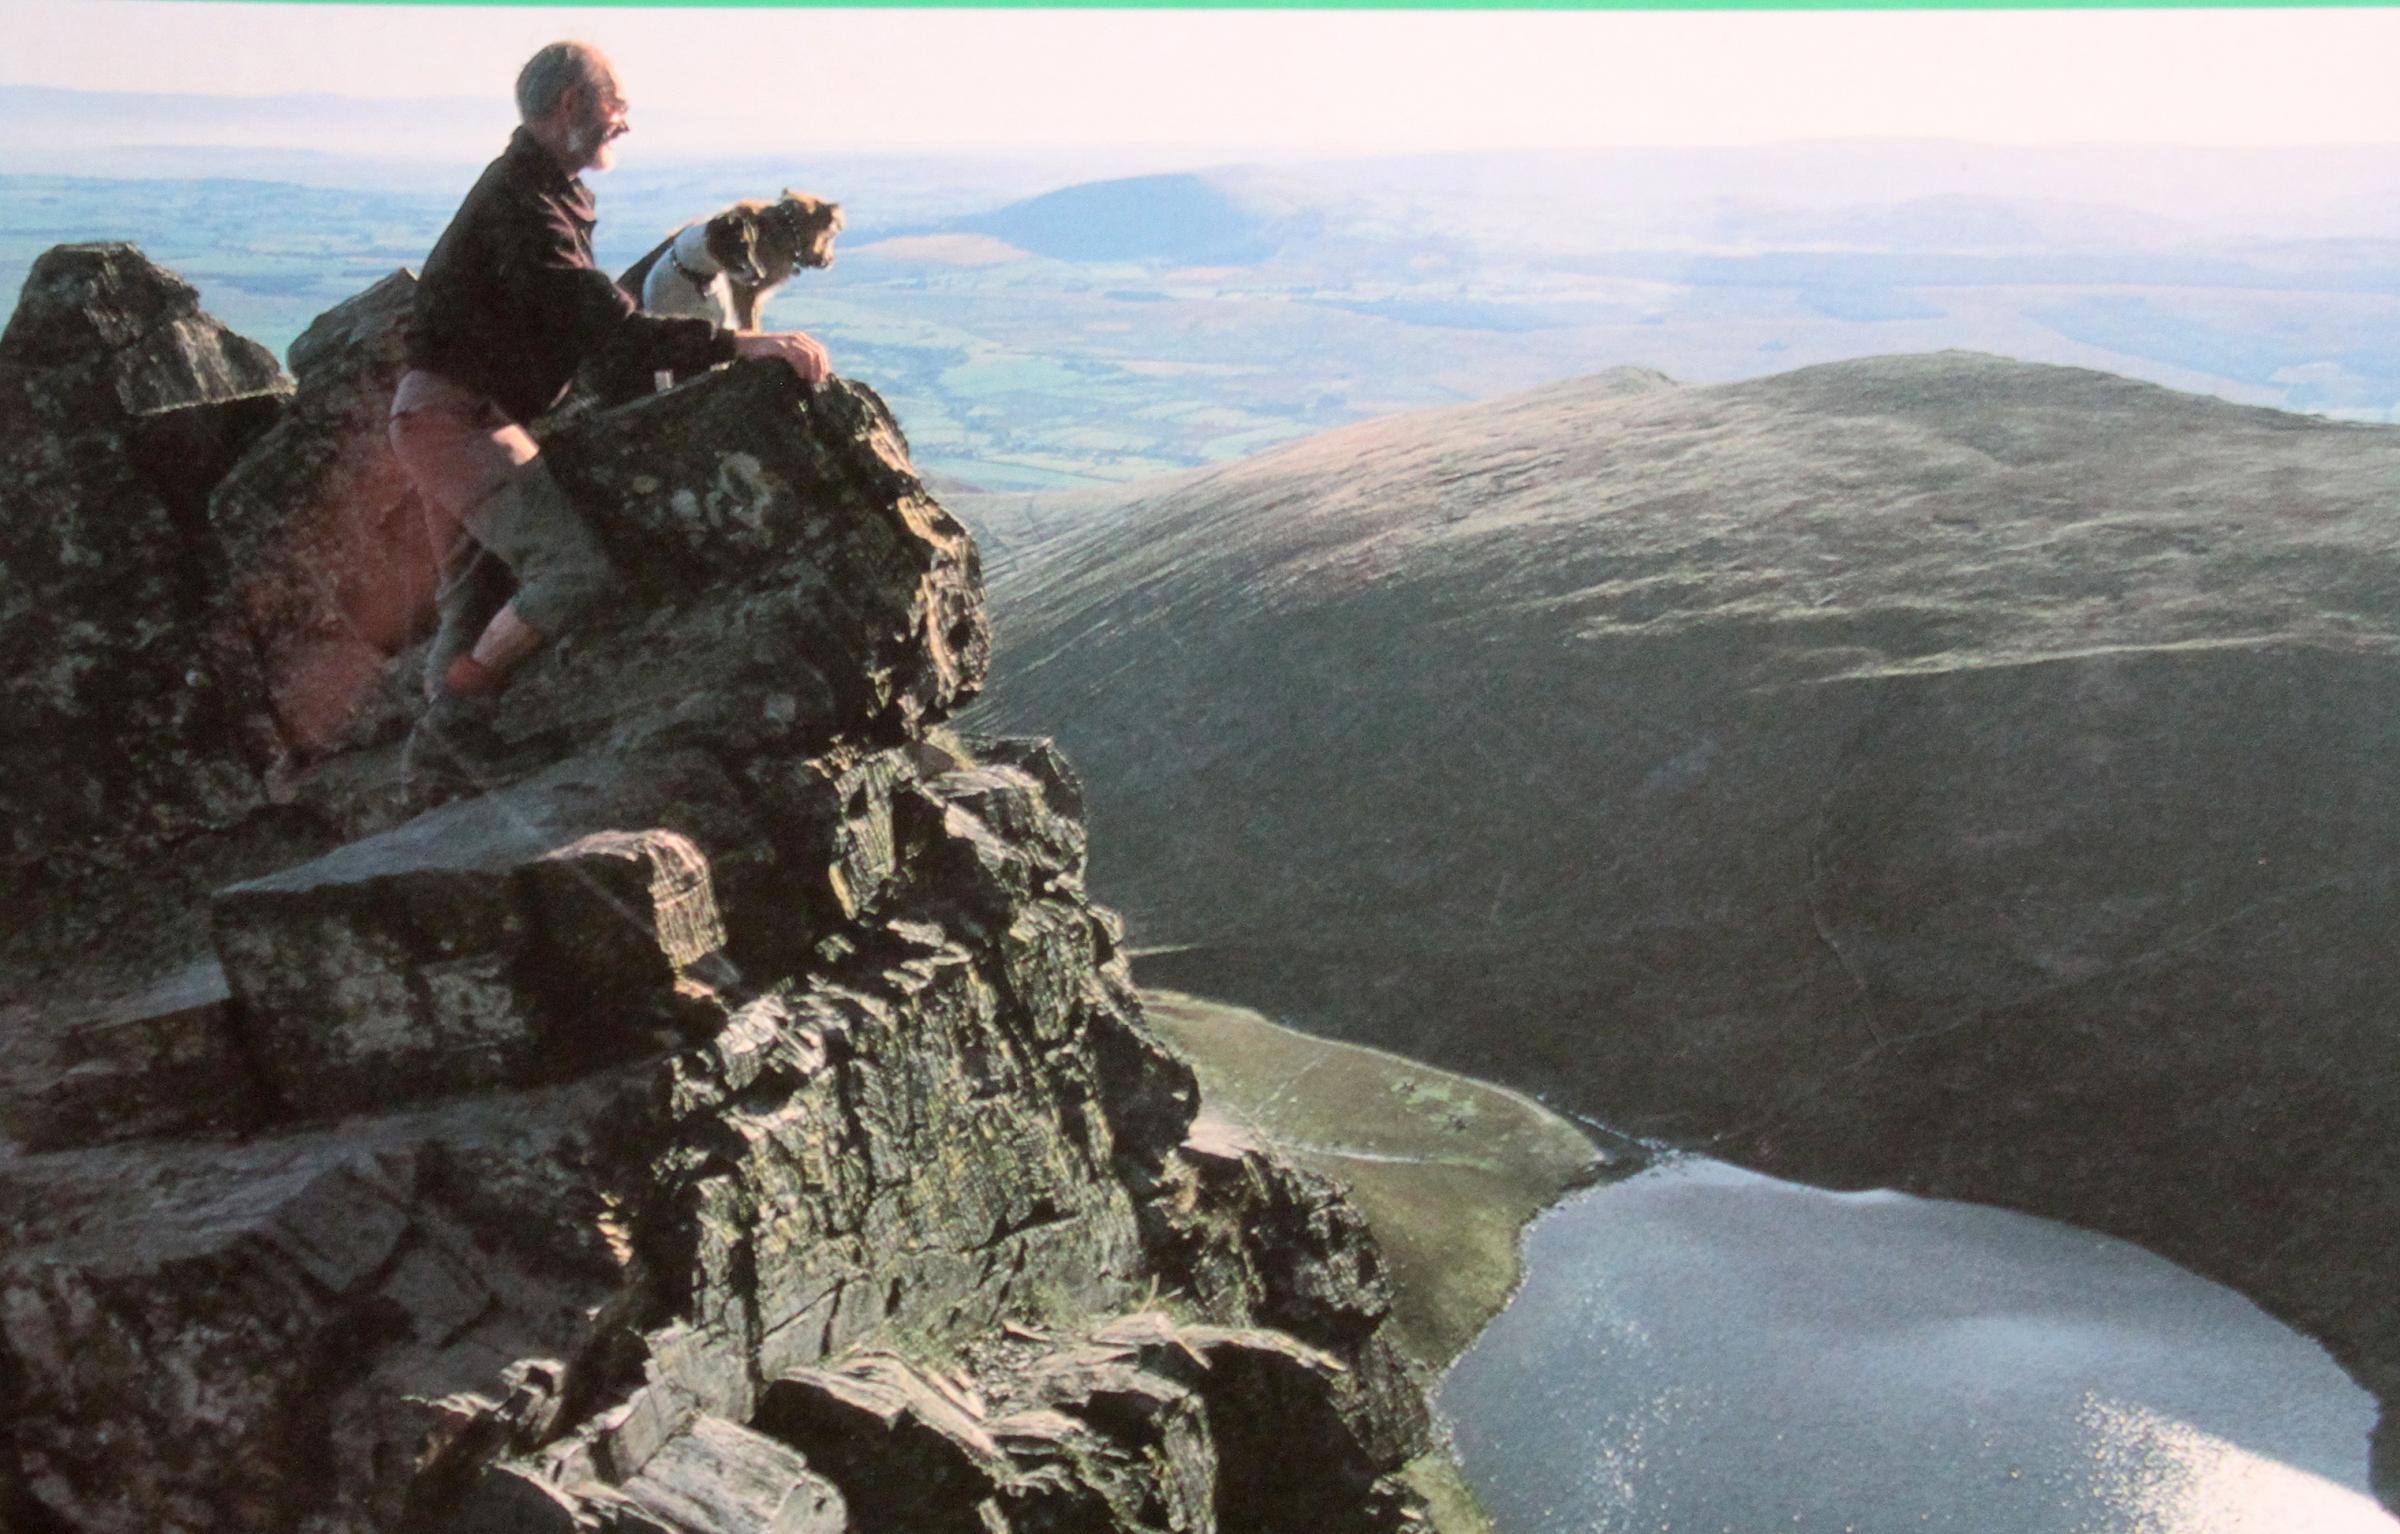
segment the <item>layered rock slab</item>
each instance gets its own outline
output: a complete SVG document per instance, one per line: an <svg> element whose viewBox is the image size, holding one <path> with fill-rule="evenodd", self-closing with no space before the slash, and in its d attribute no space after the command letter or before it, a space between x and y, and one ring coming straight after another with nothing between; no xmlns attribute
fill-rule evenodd
<svg viewBox="0 0 2400 1534"><path fill-rule="evenodd" d="M838 1490L792 1450L763 1435L722 1419L702 1418L667 1443L642 1471L615 1488L586 1486L570 1492L519 1471L506 1471L487 1478L449 1525L454 1534L782 1534L843 1534L855 1527Z"/></svg>
<svg viewBox="0 0 2400 1534"><path fill-rule="evenodd" d="M213 899L212 925L248 1048L280 1105L304 1116L327 1116L485 1087L536 1084L655 1049L672 1034L679 1007L733 976L708 842L737 856L761 838L733 806L734 789L705 757L691 755L634 762L570 762L506 790L463 801L291 869L226 888Z"/></svg>
<svg viewBox="0 0 2400 1534"><path fill-rule="evenodd" d="M517 1359L550 1356L574 1343L621 1278L581 1164L588 1131L620 1084L596 1081L555 1093L503 1097L236 1144L214 1139L151 1141L22 1158L0 1168L11 1236L0 1264L0 1341L9 1408L7 1475L49 1520L73 1528L379 1526L405 1502L415 1443L441 1426L440 1397L473 1384L492 1388Z"/></svg>
<svg viewBox="0 0 2400 1534"><path fill-rule="evenodd" d="M218 1142L150 1141L22 1158L0 1170L13 1206L47 1213L17 1227L0 1284L16 1461L31 1497L78 1527L110 1528L164 1507L197 1528L312 1519L311 1527L384 1527L401 1518L525 1516L524 1503L608 1509L602 1528L695 1527L726 1476L755 1488L690 1440L712 1421L773 1423L762 1391L897 1331L973 1336L1020 1318L1104 1313L1164 1279L1231 1320L1276 1316L1344 1348L1338 1398L1369 1416L1387 1404L1347 1383L1395 1375L1376 1327L1389 1297L1355 1264L1315 1284L1278 1271L1323 1257L1265 1235L1256 1249L1217 1244L1247 1216L1176 1140L1193 1109L1189 1075L1140 1029L1110 926L1080 902L1069 863L1056 863L1039 889L961 888L940 845L902 839L899 880L881 911L831 933L811 974L720 1012L706 1039L530 1094L490 1081L411 1082L405 1055L357 1074L433 1100L400 1115L337 1094L278 1103L304 1116L367 1108L335 1127L268 1130L231 1155ZM990 837L943 798L1006 798L1046 819L1032 776L988 760L899 785L925 808L900 818L949 844ZM259 927L239 942L293 944L331 985L294 990L318 1016L388 1019L387 1000L339 981L337 951L304 929ZM1388 1457L1421 1447L1422 1417L1406 1411L1366 1435ZM1322 1232L1339 1196L1291 1183L1277 1202ZM104 1444L147 1443L143 1476L118 1477ZM300 1045L265 1034L260 1047L299 1083ZM823 1499L800 1498L789 1527L826 1527ZM1244 1178L1279 1187L1298 1174L1256 1163ZM192 1394L145 1387L160 1371L195 1382ZM438 1031L424 1030L421 1053L450 1054ZM464 922L474 906L431 904ZM211 1446L197 1462L172 1442Z"/></svg>
<svg viewBox="0 0 2400 1534"><path fill-rule="evenodd" d="M0 1017L10 1044L9 1059L0 1068L0 1134L33 1151L179 1132L243 1127L258 1122L266 1111L232 1025L230 990L219 960L207 955L151 981L87 1003L66 1005L43 1019L22 1003Z"/></svg>

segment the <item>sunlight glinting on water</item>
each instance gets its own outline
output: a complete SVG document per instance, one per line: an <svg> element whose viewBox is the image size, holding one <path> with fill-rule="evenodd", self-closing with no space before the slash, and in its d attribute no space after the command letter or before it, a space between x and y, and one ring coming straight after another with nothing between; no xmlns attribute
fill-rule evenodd
<svg viewBox="0 0 2400 1534"><path fill-rule="evenodd" d="M2018 1213L1885 1193L1833 1195L1691 1157L1570 1200L1534 1226L1524 1288L1444 1381L1441 1398L1463 1466L1502 1534L2243 1534L2396 1534L2400 1525L2364 1491L2373 1402L2317 1346L2234 1294L2131 1244Z"/></svg>
<svg viewBox="0 0 2400 1534"><path fill-rule="evenodd" d="M2144 1407L2113 1402L2091 1394L2077 1419L2092 1436L2091 1488L2094 1501L2110 1510L2077 1530L2075 1534L2390 1534L2392 1518L2370 1497L2300 1469L2261 1456L2217 1436Z"/></svg>

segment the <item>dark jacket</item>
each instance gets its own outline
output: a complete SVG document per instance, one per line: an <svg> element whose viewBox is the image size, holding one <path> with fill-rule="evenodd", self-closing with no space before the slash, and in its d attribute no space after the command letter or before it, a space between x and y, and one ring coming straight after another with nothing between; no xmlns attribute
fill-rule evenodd
<svg viewBox="0 0 2400 1534"><path fill-rule="evenodd" d="M606 356L612 365L694 372L734 356L734 334L708 320L648 315L594 263L591 242L595 208L583 180L567 175L525 128L519 127L504 153L488 166L431 252L417 288L407 340L407 362L477 390L519 422L529 421L557 404L580 364Z"/></svg>

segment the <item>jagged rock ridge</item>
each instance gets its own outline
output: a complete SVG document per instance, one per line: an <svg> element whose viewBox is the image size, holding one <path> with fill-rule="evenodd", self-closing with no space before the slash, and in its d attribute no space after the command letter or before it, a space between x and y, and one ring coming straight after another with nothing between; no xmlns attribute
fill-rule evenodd
<svg viewBox="0 0 2400 1534"><path fill-rule="evenodd" d="M1614 374L1487 405L1366 424L1103 506L1086 494L1068 526L1012 538L1044 508L995 502L1017 554L994 586L1009 650L982 718L999 728L1039 718L1077 758L1111 852L1103 894L1126 910L1151 984L1182 985L1537 1091L1615 1124L1803 1179L1999 1201L2128 1236L2234 1285L2321 1340L2386 1401L2400 1385L2400 1320L2390 1284L2400 1048L2392 1032L2400 813L2385 786L2400 733L2391 509L2400 502L2400 432L2233 406L2087 371L1951 354L1873 359L1701 389Z"/></svg>
<svg viewBox="0 0 2400 1534"><path fill-rule="evenodd" d="M734 367L630 408L560 424L547 447L627 570L632 596L611 620L545 657L508 699L512 753L476 796L410 817L388 789L421 571L396 571L378 628L308 571L407 552L392 485L372 416L404 277L329 315L294 352L299 392L213 481L184 483L178 550L214 561L174 635L196 677L241 672L214 733L169 710L93 721L101 796L16 820L16 856L72 864L49 887L74 906L11 934L0 963L13 1063L0 1077L0 1202L0 1522L29 1529L711 1530L1393 1530L1419 1517L1399 1472L1428 1442L1421 1382L1392 1346L1380 1255L1338 1190L1216 1130L1195 1136L1192 1075L1144 1029L1113 918L1087 901L1079 781L1045 741L962 738L937 726L981 684L989 653L974 544L917 481L888 412L862 387L805 390L778 367ZM22 401L157 331L113 296L179 291L127 246L47 257L5 354ZM96 624L113 586L67 579L70 520L28 525L12 506L6 611ZM88 520L84 491L125 482L115 438L58 454L52 420L4 417L8 470ZM156 657L90 650L59 717ZM206 383L140 394L150 412L211 409ZM12 736L0 759L19 776L62 747ZM192 310L176 332L242 354ZM241 790L195 792L201 767Z"/></svg>

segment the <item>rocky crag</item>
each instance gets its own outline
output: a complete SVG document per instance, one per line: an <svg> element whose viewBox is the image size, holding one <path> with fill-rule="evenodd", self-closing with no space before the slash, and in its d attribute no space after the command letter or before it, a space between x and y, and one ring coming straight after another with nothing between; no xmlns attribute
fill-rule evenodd
<svg viewBox="0 0 2400 1534"><path fill-rule="evenodd" d="M8 646L11 883L27 893L1 951L0 1527L22 1534L124 1530L779 1531L1378 1531L1423 1521L1404 1468L1429 1447L1421 1379L1393 1346L1381 1256L1340 1192L1216 1126L1196 1130L1193 1076L1145 1027L1112 916L1088 902L1078 780L1044 740L964 738L941 723L982 685L990 651L975 545L916 479L890 414L861 386L806 390L776 365L740 366L551 432L546 450L621 559L629 595L612 619L547 655L508 696L509 750L478 794L411 817L391 789L429 563L379 434L405 273L327 315L292 351L293 378L199 312L190 289L125 246L78 246L42 259L0 344L0 643Z"/></svg>
<svg viewBox="0 0 2400 1534"><path fill-rule="evenodd" d="M1831 1187L1883 1186L2004 1204L2129 1237L2237 1288L2318 1339L2387 1402L2400 1398L2400 1306L2391 1283L2399 1181L2400 803L2388 790L2400 735L2400 431L2249 409L2092 372L1955 353L1860 360L1707 388L1625 371L1470 408L1372 422L1157 488L975 510L1014 552L992 580L1009 644L983 715L996 729L1038 718L1078 760L1111 855L1102 887L1146 945L1145 982L1182 986L1530 1089L1620 1127ZM2387 1414L2379 1479L2400 1493L2400 1437Z"/></svg>

